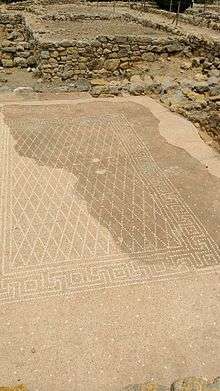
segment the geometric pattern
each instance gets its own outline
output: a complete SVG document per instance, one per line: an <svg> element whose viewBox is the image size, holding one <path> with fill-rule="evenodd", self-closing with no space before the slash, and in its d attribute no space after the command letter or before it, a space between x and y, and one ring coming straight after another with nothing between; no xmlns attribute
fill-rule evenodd
<svg viewBox="0 0 220 391"><path fill-rule="evenodd" d="M75 121L65 120L52 122L49 131L45 130L44 118L35 118L24 123L22 118L16 118L16 127L11 123L11 135L6 126L1 126L1 189L2 249L0 281L0 302L6 302L35 299L39 297L61 294L69 295L75 292L141 283L163 278L173 278L193 270L197 271L219 264L220 255L217 246L158 165L149 150L125 115L121 113L88 117L82 116Z"/></svg>

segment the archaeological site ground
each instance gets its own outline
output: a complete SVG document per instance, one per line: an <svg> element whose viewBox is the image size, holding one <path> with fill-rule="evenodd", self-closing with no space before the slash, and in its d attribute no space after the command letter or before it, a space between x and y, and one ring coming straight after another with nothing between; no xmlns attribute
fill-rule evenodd
<svg viewBox="0 0 220 391"><path fill-rule="evenodd" d="M155 2L26 0L13 3L3 1L0 5L0 252L0 391L220 391L220 153L220 6L217 2L197 4L180 14L161 9Z"/></svg>

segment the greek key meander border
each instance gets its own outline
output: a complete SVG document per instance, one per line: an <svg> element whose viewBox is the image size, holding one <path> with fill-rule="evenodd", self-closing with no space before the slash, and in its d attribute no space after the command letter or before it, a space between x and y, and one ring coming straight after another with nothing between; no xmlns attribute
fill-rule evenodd
<svg viewBox="0 0 220 391"><path fill-rule="evenodd" d="M127 120L125 114L107 115L95 117L81 117L79 121L98 120L112 120L111 124L115 131L119 134L119 129L126 124L126 137L129 134L145 153L145 158L152 163L153 169L153 173L158 175L164 181L166 186L170 189L175 199L184 209L190 215L190 219L206 240L207 245L205 249L193 253L189 251L170 252L166 252L166 263L163 262L165 254L162 250L153 256L158 258L158 264L151 264L152 259L150 254L137 254L135 260L132 260L128 257L122 256L117 259L104 259L100 262L89 262L86 266L76 265L73 267L69 264L49 268L47 267L42 270L37 269L37 275L32 271L25 271L21 276L14 279L14 276L3 276L0 286L0 302L4 303L11 302L17 302L25 300L34 300L40 297L63 295L68 296L75 292L82 292L100 289L147 283L160 280L175 279L181 276L183 277L192 272L208 273L212 270L212 266L217 265L219 260L219 252L216 245L206 230L194 215L180 196L172 184L155 162L148 149L139 138L134 128ZM6 125L3 126L6 137L2 137L5 141L2 156L2 167L9 166L10 153L8 153L9 135ZM2 186L1 208L3 219L3 225L2 229L3 237L6 233L6 211L3 211L3 199L4 189ZM207 268L203 269L205 265L201 263L207 255L207 249L211 256L211 264L207 263ZM122 140L120 134L120 142L129 153L129 149L126 140ZM141 171L138 174L146 184L146 178ZM136 171L140 159L135 159L134 164ZM149 176L148 179L154 182L154 176ZM3 181L5 184L5 172L3 169Z"/></svg>

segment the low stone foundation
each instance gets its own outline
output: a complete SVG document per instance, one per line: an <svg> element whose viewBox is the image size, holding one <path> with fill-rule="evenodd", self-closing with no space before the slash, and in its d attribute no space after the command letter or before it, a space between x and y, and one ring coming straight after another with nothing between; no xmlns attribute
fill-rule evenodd
<svg viewBox="0 0 220 391"><path fill-rule="evenodd" d="M189 9L185 13L181 13L179 17L179 22L187 23L196 26L205 27L209 28L213 30L220 31L220 16L217 12L216 14L206 11L207 12L202 12L199 14L194 11ZM165 16L169 20L173 19L175 14L164 10L154 8L147 6L144 9L142 5L137 3L138 4L132 4L132 9L139 10L142 12L148 12L159 15Z"/></svg>
<svg viewBox="0 0 220 391"><path fill-rule="evenodd" d="M187 117L210 135L215 142L220 143L219 123L220 91L219 81L220 71L220 42L190 34L184 34L179 30L168 24L156 24L133 11L119 13L114 16L96 12L88 13L86 8L84 15L79 7L78 12L49 13L37 14L32 12L8 13L0 13L0 64L3 73L11 72L9 68L27 68L36 79L35 92L42 92L45 84L49 88L59 88L67 92L89 92L93 97L121 95L127 93L134 95L140 95L145 94L157 99L172 110ZM164 67L162 78L151 74L154 67L165 62L172 75ZM121 33L121 25L132 33L125 35L120 34L108 35L112 31ZM79 37L77 28L82 25L85 29ZM7 77L3 76L0 82L4 84ZM103 31L102 35L97 35L97 31ZM57 26L61 27L61 32L57 31ZM2 90L7 89L7 85L3 85ZM68 38L63 40L63 33ZM176 72L179 66L179 77ZM92 28L91 34L87 27ZM114 24L114 29L108 28ZM135 75L141 75L138 79ZM67 30L71 33L66 35Z"/></svg>
<svg viewBox="0 0 220 391"><path fill-rule="evenodd" d="M154 39L147 37L112 37L98 37L94 40L86 40L73 43L69 42L45 43L40 43L37 51L38 65L38 69L43 78L50 79L59 78L63 80L70 79L76 80L80 77L90 78L96 76L108 77L112 75L117 76L121 74L126 75L126 70L130 68L137 62L154 61L159 54L166 53L177 53L183 50L184 46L173 39L168 38Z"/></svg>
<svg viewBox="0 0 220 391"><path fill-rule="evenodd" d="M126 77L126 71L138 63L146 61L153 61L162 55L166 55L170 56L177 55L185 57L196 56L205 57L215 67L220 68L220 43L211 42L200 37L192 36L182 36L174 33L160 37L153 37L147 34L143 36L134 35L130 36L100 36L89 39L57 41L50 40L46 40L38 33L34 32L34 27L29 17L19 14L0 14L0 25L4 36L0 48L0 64L4 67L29 67L36 68L36 74L46 80L52 81L61 80L76 80L79 78L90 78L100 76L105 77L122 75ZM53 21L59 20L66 21L83 21L88 20L105 21L117 20L121 23L131 22L142 25L146 27L161 28L161 26L156 26L143 18L133 16L127 13L122 16L113 18L108 16L92 15L51 15L41 16L41 22L46 20ZM166 27L168 32L174 28L170 26Z"/></svg>
<svg viewBox="0 0 220 391"><path fill-rule="evenodd" d="M0 26L2 34L2 38L0 44L0 65L5 68L18 67L22 67L26 68L30 66L36 66L36 61L34 55L34 43L32 39L31 34L26 25L24 17L18 14L12 15L4 14L0 14Z"/></svg>
<svg viewBox="0 0 220 391"><path fill-rule="evenodd" d="M202 55L214 58L220 58L220 42L210 40L208 36L206 39L198 35L192 34L185 34L180 30L176 27L169 24L166 25L150 21L141 16L140 17L134 16L127 14L130 19L142 24L142 25L165 31L173 35L177 41L181 42L185 47L184 55L187 51L189 56L190 52L193 55ZM159 12L167 12L163 11L159 10Z"/></svg>

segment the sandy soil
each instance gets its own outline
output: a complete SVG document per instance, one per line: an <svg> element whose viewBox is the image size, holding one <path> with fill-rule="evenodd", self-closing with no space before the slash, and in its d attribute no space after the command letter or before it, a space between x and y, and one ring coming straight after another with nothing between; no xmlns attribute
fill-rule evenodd
<svg viewBox="0 0 220 391"><path fill-rule="evenodd" d="M71 39L79 39L87 37L90 38L102 35L140 35L161 36L165 36L168 34L161 32L159 32L152 28L147 28L143 26L136 24L132 22L116 20L104 21L105 20L73 21L75 22L69 21L50 21L42 22L42 20L38 20L33 22L34 29L42 34L44 38L52 38L56 40Z"/></svg>

